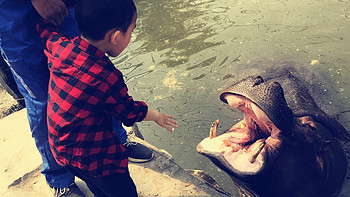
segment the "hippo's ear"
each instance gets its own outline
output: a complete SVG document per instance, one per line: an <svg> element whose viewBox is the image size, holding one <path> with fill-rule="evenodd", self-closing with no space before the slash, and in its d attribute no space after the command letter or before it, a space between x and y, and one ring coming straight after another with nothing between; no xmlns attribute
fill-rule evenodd
<svg viewBox="0 0 350 197"><path fill-rule="evenodd" d="M259 85L264 82L263 78L261 76L257 76L254 80L253 87L254 87L258 85Z"/></svg>
<svg viewBox="0 0 350 197"><path fill-rule="evenodd" d="M310 144L314 143L317 138L316 129L316 125L312 117L308 116L304 116L304 117L298 117L296 123L299 128L293 131L298 131L295 136L296 138L296 136L300 137L300 140Z"/></svg>
<svg viewBox="0 0 350 197"><path fill-rule="evenodd" d="M311 116L303 116L305 117L300 117L299 119L301 123L301 124L309 126L310 129L314 131L316 130L316 126L315 122Z"/></svg>

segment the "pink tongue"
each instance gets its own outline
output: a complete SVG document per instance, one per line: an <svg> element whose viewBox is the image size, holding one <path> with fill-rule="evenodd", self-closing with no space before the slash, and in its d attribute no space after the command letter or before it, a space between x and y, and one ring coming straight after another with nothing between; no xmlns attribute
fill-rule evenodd
<svg viewBox="0 0 350 197"><path fill-rule="evenodd" d="M229 141L233 143L242 144L244 144L251 141L255 140L256 136L254 132L249 132L251 131L247 128L239 128L241 129L236 129L233 131L231 131L229 132L230 136L228 138Z"/></svg>

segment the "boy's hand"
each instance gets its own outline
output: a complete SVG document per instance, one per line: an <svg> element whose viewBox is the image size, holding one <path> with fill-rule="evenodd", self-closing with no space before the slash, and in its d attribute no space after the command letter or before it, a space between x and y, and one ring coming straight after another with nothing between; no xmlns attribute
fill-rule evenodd
<svg viewBox="0 0 350 197"><path fill-rule="evenodd" d="M178 123L174 120L174 116L170 115L168 115L160 113L159 118L156 120L155 121L157 124L163 127L171 132L174 130L171 128L175 128L179 127L177 125Z"/></svg>
<svg viewBox="0 0 350 197"><path fill-rule="evenodd" d="M62 22L67 15L68 17L68 12L67 8L65 4L62 0L31 0L33 6L42 18L43 18L50 23L54 24L55 26L59 26Z"/></svg>
<svg viewBox="0 0 350 197"><path fill-rule="evenodd" d="M164 114L152 109L148 109L148 110L147 114L144 120L145 121L154 121L159 125L163 127L171 132L174 130L170 127L177 128L178 123L174 120L174 116L170 115L168 115Z"/></svg>

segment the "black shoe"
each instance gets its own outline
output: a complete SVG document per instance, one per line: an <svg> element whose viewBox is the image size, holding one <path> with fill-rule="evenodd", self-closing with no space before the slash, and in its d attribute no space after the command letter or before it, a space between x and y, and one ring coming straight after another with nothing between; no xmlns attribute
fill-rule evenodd
<svg viewBox="0 0 350 197"><path fill-rule="evenodd" d="M138 163L147 162L151 160L152 160L154 155L152 150L151 150L145 146L139 143L131 141L128 138L127 140L123 145L127 152L129 161L131 162Z"/></svg>
<svg viewBox="0 0 350 197"><path fill-rule="evenodd" d="M78 187L75 183L74 183L69 186L70 187L63 188L59 188L51 187L50 185L50 188L53 193L55 197L66 197L64 196L71 197L85 197L85 196Z"/></svg>

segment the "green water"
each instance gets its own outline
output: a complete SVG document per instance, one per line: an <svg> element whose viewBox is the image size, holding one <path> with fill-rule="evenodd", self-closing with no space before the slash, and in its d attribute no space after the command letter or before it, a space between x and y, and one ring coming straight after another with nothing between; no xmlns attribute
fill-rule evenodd
<svg viewBox="0 0 350 197"><path fill-rule="evenodd" d="M180 126L172 133L151 122L145 122L138 124L148 142L168 151L183 168L200 169L204 170L212 176L229 192L235 197L237 194L230 179L205 157L198 154L195 147L202 139L209 136L209 128L214 120L219 119L222 123L218 130L223 132L242 117L240 113L230 110L218 98L221 90L234 81L243 77L236 74L243 69L245 65L257 59L280 58L298 60L305 66L322 74L326 79L319 86L324 89L325 93L332 93L338 100L325 103L326 107L335 108L334 114L345 127L350 131L350 90L349 86L350 70L350 0L330 0L326 1L312 0L303 1L299 0L234 1L224 0L197 0L193 1L177 0L151 0L145 1L135 0L138 10L138 21L130 45L119 57L114 60L115 65L124 73L130 94L136 100L143 100L151 107L164 113L174 115ZM335 84L325 89L322 84Z"/></svg>

